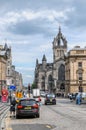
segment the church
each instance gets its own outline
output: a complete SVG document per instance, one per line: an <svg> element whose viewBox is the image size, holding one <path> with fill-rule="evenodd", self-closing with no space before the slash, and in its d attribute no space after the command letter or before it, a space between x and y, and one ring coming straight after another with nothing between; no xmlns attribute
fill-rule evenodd
<svg viewBox="0 0 86 130"><path fill-rule="evenodd" d="M64 56L66 52L67 54L67 41L63 34L62 35L61 29L59 26L59 30L57 35L54 39L52 43L53 53L53 63L47 63L47 60L45 55L43 55L42 62L43 63L39 63L38 59L36 59L35 75L34 80L35 83L37 88L41 88L39 89L45 91L53 92L57 94L64 94L65 92L65 65Z"/></svg>

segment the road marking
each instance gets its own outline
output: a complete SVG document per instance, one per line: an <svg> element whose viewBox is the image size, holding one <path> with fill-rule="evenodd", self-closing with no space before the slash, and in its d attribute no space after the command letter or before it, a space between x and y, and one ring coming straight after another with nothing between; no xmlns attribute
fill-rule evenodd
<svg viewBox="0 0 86 130"><path fill-rule="evenodd" d="M46 125L46 127L51 129L52 127L50 125Z"/></svg>
<svg viewBox="0 0 86 130"><path fill-rule="evenodd" d="M12 130L12 128L8 127L10 128L5 129L8 130Z"/></svg>
<svg viewBox="0 0 86 130"><path fill-rule="evenodd" d="M11 118L10 120L9 115L8 113L6 120L5 118L6 126L6 130L12 130L12 128L10 126Z"/></svg>

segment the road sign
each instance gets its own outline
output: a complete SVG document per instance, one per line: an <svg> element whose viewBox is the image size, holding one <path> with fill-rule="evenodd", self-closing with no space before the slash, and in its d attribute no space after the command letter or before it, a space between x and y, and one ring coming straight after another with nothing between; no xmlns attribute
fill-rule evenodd
<svg viewBox="0 0 86 130"><path fill-rule="evenodd" d="M12 90L16 90L16 86L12 85L8 87L10 88L8 89Z"/></svg>

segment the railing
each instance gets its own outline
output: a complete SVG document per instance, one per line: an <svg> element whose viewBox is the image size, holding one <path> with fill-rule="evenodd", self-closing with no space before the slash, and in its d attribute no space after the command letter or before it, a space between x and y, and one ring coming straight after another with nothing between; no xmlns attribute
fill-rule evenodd
<svg viewBox="0 0 86 130"><path fill-rule="evenodd" d="M0 101L0 130L4 130L5 128L5 119L7 115L7 113L9 110L9 104L7 103L1 103Z"/></svg>

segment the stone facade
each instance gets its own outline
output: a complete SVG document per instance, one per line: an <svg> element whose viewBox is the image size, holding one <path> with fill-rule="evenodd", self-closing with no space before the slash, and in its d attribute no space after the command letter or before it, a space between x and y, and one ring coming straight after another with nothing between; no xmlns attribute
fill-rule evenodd
<svg viewBox="0 0 86 130"><path fill-rule="evenodd" d="M86 92L86 48L81 48L78 46L76 46L76 47L69 51L65 57L65 72L66 76L65 74L66 80L65 78L66 84L66 94L69 93L73 93L81 91Z"/></svg>
<svg viewBox="0 0 86 130"><path fill-rule="evenodd" d="M58 93L58 92L60 93L64 93L65 91L65 68L64 55L67 51L67 42L61 31L61 29L59 26L59 31L57 35L54 39L52 45L53 43L53 63L47 63L47 61L45 55L44 55L42 60L42 64L39 64L37 59L37 62L36 60L35 74L35 78L34 80L38 88L40 88L42 90L49 90L47 91Z"/></svg>
<svg viewBox="0 0 86 130"><path fill-rule="evenodd" d="M22 75L18 72L15 70L15 66L13 65L12 64L12 60L11 47L8 47L6 43L4 46L0 45L0 73L1 71L0 76L0 82L1 80L5 81L1 83L0 89L0 91L3 86L7 86L7 89L10 85L14 85L18 88L16 89L20 88L19 89L21 88L22 90L23 84Z"/></svg>
<svg viewBox="0 0 86 130"><path fill-rule="evenodd" d="M48 82L52 80L52 70L53 64L51 63L47 63L47 61L45 55L43 55L42 64L39 64L38 62L38 58L36 61L35 75L35 82L37 87L40 88L40 89L46 91L44 90L49 90L50 92L49 84L52 84L52 82L50 83ZM51 86L52 88L52 85Z"/></svg>
<svg viewBox="0 0 86 130"><path fill-rule="evenodd" d="M1 55L0 56L0 96L1 94L2 87L6 84L6 57L5 57Z"/></svg>

